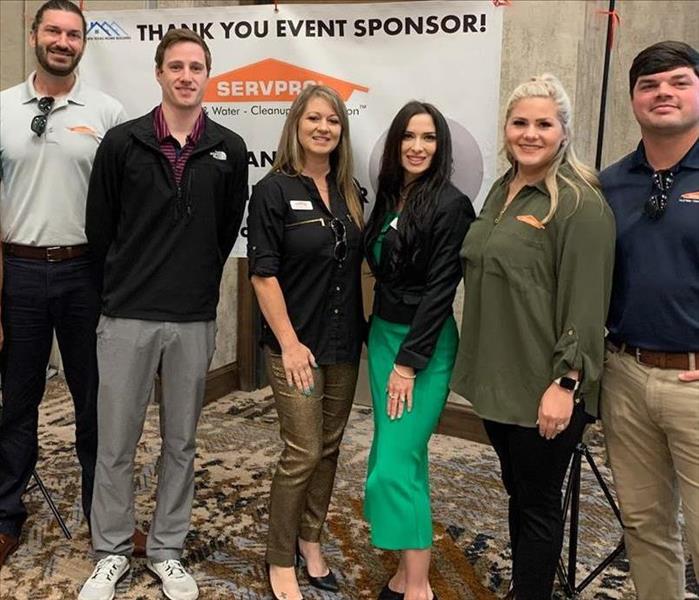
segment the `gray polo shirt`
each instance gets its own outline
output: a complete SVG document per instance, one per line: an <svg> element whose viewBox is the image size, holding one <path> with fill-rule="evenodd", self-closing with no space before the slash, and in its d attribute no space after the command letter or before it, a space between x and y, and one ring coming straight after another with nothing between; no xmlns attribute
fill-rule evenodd
<svg viewBox="0 0 699 600"><path fill-rule="evenodd" d="M34 116L41 114L37 106L39 98L33 84L35 72L26 81L0 93L0 176L2 183L0 190L0 229L3 242L36 246L59 246L83 244L87 242L84 230L85 220L85 205L91 168L97 147L108 129L126 120L126 115L120 103L111 97L84 84L78 78L67 96L57 98L48 118L45 132L40 138L29 127Z"/></svg>

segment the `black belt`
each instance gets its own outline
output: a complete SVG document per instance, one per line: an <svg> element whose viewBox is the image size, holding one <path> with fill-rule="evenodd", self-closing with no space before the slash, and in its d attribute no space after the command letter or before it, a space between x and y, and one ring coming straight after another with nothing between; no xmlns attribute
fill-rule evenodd
<svg viewBox="0 0 699 600"><path fill-rule="evenodd" d="M40 260L48 262L60 262L66 260L83 256L88 253L88 245L86 244L71 246L58 246L44 247L14 244L8 243L3 243L3 247L5 254L19 258L36 260Z"/></svg>

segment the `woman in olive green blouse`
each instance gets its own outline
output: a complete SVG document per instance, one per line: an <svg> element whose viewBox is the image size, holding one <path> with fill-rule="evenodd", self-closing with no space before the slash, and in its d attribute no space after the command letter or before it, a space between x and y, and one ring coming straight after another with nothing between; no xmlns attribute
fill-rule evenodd
<svg viewBox="0 0 699 600"><path fill-rule="evenodd" d="M472 225L463 245L465 295L460 346L452 379L452 389L469 400L483 421L500 460L503 482L509 496L509 519L513 564L513 598L520 600L549 600L563 537L561 489L567 466L587 422L596 417L603 358L604 325L609 302L615 236L613 216L601 194L596 174L577 159L571 145L571 103L559 81L545 74L517 87L507 103L504 146L512 168L492 186L480 215Z"/></svg>

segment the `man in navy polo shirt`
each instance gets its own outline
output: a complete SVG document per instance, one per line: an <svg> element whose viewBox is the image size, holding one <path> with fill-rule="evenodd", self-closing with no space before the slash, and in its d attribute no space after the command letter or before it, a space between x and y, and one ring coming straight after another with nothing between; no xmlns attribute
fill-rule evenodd
<svg viewBox="0 0 699 600"><path fill-rule="evenodd" d="M608 325L608 359L603 382L602 414L608 450L625 527L625 541L638 600L682 600L685 596L685 569L679 513L681 500L689 549L692 554L695 574L699 572L699 354L699 52L685 43L669 41L650 46L637 55L630 70L631 104L643 138L636 150L601 173L602 186L615 215L617 227L616 263Z"/></svg>

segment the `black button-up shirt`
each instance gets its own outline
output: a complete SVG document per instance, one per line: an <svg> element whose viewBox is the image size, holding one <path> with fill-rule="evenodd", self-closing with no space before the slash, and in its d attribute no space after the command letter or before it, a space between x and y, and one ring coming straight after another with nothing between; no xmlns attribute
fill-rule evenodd
<svg viewBox="0 0 699 600"><path fill-rule="evenodd" d="M310 349L319 365L358 361L364 336L365 323L363 316L360 277L361 256L359 227L350 218L347 204L337 189L332 173L327 178L330 200L330 211L325 205L312 179L304 176L289 176L279 173L270 173L255 186L250 203L248 221L248 254L250 275L277 278L284 296L289 317L300 342ZM342 262L335 257L338 238L329 225L334 218L342 222L346 231L347 256ZM264 320L259 341L279 353L280 347L269 325Z"/></svg>

